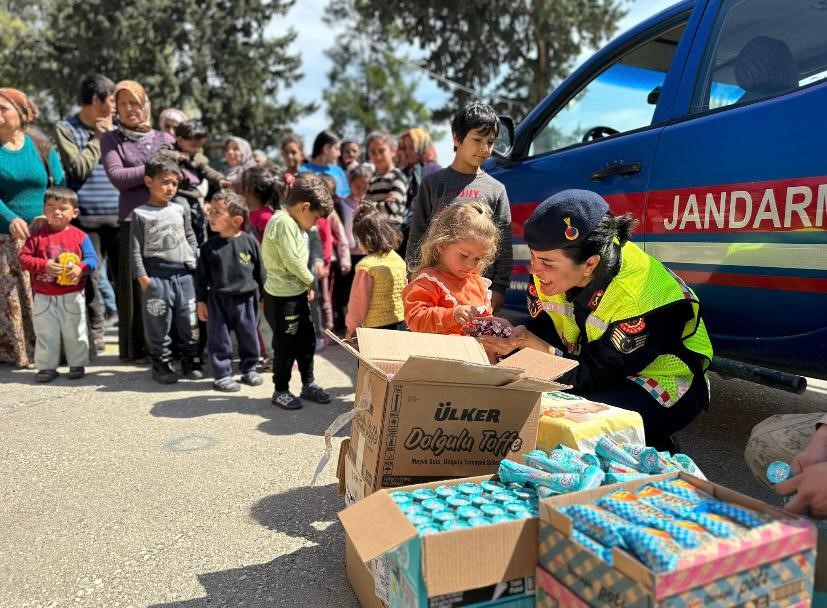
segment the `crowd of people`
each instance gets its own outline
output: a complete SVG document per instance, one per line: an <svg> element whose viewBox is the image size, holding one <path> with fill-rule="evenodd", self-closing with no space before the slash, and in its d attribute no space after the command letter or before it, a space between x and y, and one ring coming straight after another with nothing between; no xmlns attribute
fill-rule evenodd
<svg viewBox="0 0 827 608"><path fill-rule="evenodd" d="M524 225L523 237L531 255L527 302L528 324L514 327L494 314L503 306L512 268L512 224L507 188L483 170L501 127L493 108L475 101L458 110L450 123L455 154L449 166L440 167L428 131L416 126L396 136L379 130L363 142L343 141L329 129L318 133L307 156L301 138L290 134L278 142L281 158L274 163L242 137L225 138L222 159L209 159L203 152L210 135L201 123L177 109L163 110L154 129L150 100L140 83L127 80L115 83L98 73L84 78L80 87L80 109L57 124L54 141L35 127L37 108L21 90L0 87L0 361L34 369L37 382L53 382L64 359L70 380L82 378L90 358L103 349L106 324L117 322L119 358L131 361L150 359L152 379L164 384L203 378L207 359L215 391L232 392L263 384L262 370L273 371L272 405L293 411L308 401L328 403L332 397L314 378L315 354L328 345L326 329L351 340L359 327L477 336L493 363L524 347L575 359L579 365L559 379L579 395L639 412L651 446L674 451L673 434L691 423L711 402L706 372L713 354L696 295L681 279L630 241L636 222L631 215L615 216L604 199L592 191L566 190L541 203ZM799 462L803 485L809 466L826 466L822 430ZM289 390L294 363L303 386L297 396ZM807 502L823 514L823 491ZM809 496L807 486L796 486L800 496Z"/></svg>

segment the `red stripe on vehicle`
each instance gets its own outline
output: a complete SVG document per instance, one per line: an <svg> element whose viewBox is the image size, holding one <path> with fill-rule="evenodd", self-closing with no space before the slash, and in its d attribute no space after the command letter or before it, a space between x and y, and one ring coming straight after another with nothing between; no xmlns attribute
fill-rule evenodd
<svg viewBox="0 0 827 608"><path fill-rule="evenodd" d="M763 275L748 275L728 273L682 270L674 271L689 284L698 285L714 285L745 288L768 289L814 293L827 293L827 279Z"/></svg>

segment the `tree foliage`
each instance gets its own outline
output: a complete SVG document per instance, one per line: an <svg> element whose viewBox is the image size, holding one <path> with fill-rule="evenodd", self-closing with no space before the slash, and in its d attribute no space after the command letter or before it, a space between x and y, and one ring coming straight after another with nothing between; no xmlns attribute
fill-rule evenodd
<svg viewBox="0 0 827 608"><path fill-rule="evenodd" d="M331 121L331 128L344 137L363 141L370 132L383 129L395 134L414 126L425 126L430 120L430 110L414 96L419 81L411 76L407 59L394 53L394 38L378 28L377 23L364 20L347 5L342 4L329 13L327 20L330 25L346 24L345 31L337 37L334 46L326 52L334 66L327 74L330 85L323 95Z"/></svg>
<svg viewBox="0 0 827 608"><path fill-rule="evenodd" d="M24 46L31 58L26 70L27 90L41 91L46 95L52 119L64 114L77 104L77 91L80 78L90 72L101 72L114 80L131 79L140 82L146 89L156 115L166 107L178 107L200 116L215 135L231 133L245 137L262 147L301 114L314 109L311 104L300 104L292 97L283 102L276 100L280 91L300 76L300 58L288 50L296 35L292 31L276 37L268 36L265 31L271 21L287 14L295 0L60 0L50 0L45 4L39 29L31 25ZM3 13L0 11L0 32L4 31Z"/></svg>
<svg viewBox="0 0 827 608"><path fill-rule="evenodd" d="M454 97L439 115L443 116L475 97L480 97L521 117L538 102L572 69L574 61L586 47L596 47L608 38L625 12L620 5L626 0L492 0L483 4L458 0L332 0L332 7L349 6L364 20L375 24L382 32L399 32L402 40L419 48L424 53L423 66L435 73L460 84L460 88L441 83Z"/></svg>

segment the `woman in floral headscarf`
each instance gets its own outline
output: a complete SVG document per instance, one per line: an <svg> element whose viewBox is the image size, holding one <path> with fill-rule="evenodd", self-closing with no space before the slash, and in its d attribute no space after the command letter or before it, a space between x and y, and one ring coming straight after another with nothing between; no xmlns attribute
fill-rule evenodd
<svg viewBox="0 0 827 608"><path fill-rule="evenodd" d="M32 297L28 273L21 269L18 257L20 248L30 232L30 223L42 213L45 191L50 184L65 185L64 173L55 149L42 133L31 128L38 114L35 104L21 91L11 88L0 88L0 361L15 364L20 367L30 367L33 363L35 337L32 322Z"/></svg>
<svg viewBox="0 0 827 608"><path fill-rule="evenodd" d="M151 107L143 87L137 82L126 80L117 83L114 93L119 122L118 128L101 135L102 162L110 181L119 191L119 218L121 225L118 237L118 248L116 298L119 317L119 351L121 359L138 359L144 356L144 338L140 305L140 292L132 272L129 235L131 214L134 209L148 200L149 192L144 183L144 165L160 148L163 144L175 142L174 136L151 129Z"/></svg>

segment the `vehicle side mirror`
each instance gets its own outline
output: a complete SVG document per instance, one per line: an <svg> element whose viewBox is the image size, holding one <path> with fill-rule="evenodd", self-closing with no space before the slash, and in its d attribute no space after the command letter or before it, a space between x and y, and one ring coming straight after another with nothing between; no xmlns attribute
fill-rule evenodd
<svg viewBox="0 0 827 608"><path fill-rule="evenodd" d="M513 147L515 127L513 119L509 116L499 115L501 126L498 136L493 145L492 154L498 158L507 159L511 153Z"/></svg>

